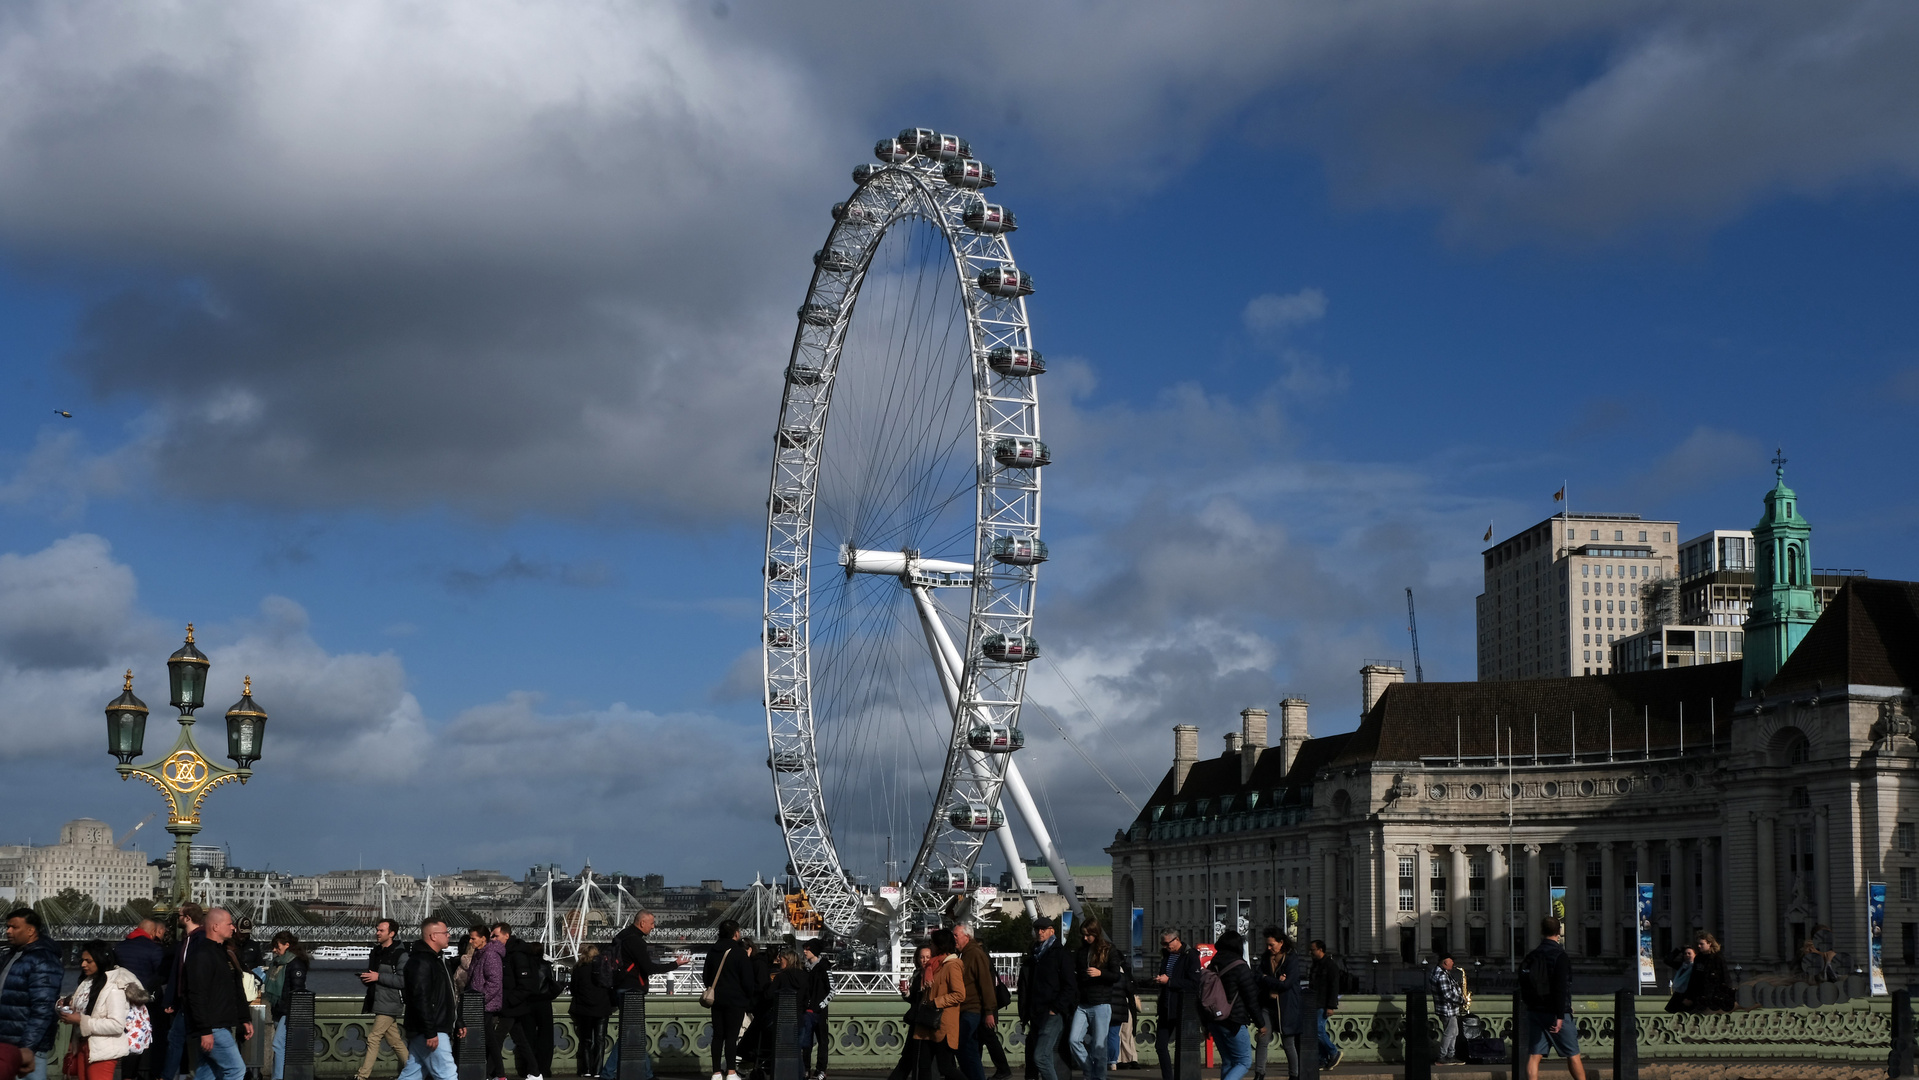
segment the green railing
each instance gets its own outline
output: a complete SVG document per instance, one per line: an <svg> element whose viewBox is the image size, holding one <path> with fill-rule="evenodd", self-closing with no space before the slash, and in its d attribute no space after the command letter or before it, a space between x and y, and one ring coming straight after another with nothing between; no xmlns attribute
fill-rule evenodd
<svg viewBox="0 0 1919 1080"><path fill-rule="evenodd" d="M1710 1015L1673 1015L1662 1012L1663 997L1642 997L1638 1019L1642 1062L1722 1059L1884 1062L1890 1045L1891 1003L1888 997L1861 999L1817 1008L1759 1009ZM897 1062L905 1040L904 1006L897 998L837 998L830 1009L833 1071L887 1071ZM658 1069L667 1074L705 1075L712 1034L708 1013L693 997L650 995L646 1019ZM1399 1062L1404 1058L1404 996L1349 996L1332 1018L1328 1029L1350 1062ZM356 1071L365 1053L372 1017L359 1012L361 997L320 997L316 1003L316 1075L342 1078ZM1581 996L1573 1001L1582 1051L1598 1058L1612 1057L1613 999ZM572 1076L577 1044L564 998L556 1002L554 1074ZM1490 1035L1511 1039L1510 997L1477 997L1473 1011ZM1142 1060L1156 1062L1152 1046L1157 1022L1150 999L1135 1032ZM1008 1009L1001 1025L1006 1049L1015 1064L1023 1063L1023 1031ZM383 1047L374 1075L390 1076L397 1072L397 1059ZM63 1025L53 1059L60 1059L70 1025Z"/></svg>

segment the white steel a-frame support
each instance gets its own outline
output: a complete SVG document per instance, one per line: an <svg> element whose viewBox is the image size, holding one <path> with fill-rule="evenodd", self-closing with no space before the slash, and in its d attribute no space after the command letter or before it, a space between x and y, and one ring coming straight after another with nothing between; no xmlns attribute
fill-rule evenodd
<svg viewBox="0 0 1919 1080"><path fill-rule="evenodd" d="M1081 913L1077 890L1063 855L1057 848L1039 814L1016 763L1009 755L1004 771L1004 787L1011 794L1015 807L1054 874L1056 884L1076 917ZM959 677L962 666L960 654L939 616L928 585L907 582L950 708L959 724ZM1007 858L1029 918L1038 918L1032 887L1009 824L1002 824L995 833Z"/></svg>

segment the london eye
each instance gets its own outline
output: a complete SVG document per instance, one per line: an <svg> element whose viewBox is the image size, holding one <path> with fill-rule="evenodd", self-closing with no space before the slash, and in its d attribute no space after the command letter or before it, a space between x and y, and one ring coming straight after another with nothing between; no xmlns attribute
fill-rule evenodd
<svg viewBox="0 0 1919 1080"><path fill-rule="evenodd" d="M1008 798L1070 899L1072 882L1016 766L1027 664L1039 654L1034 629L1036 579L1048 553L1040 529L1041 472L1052 458L1041 436L1037 388L1046 365L1033 344L1027 306L1034 282L1012 257L1013 215L989 197L997 177L962 138L928 129L908 129L876 144L877 162L854 169L855 192L832 208L833 223L817 253L787 366L767 508L763 645L768 760L792 873L825 926L844 936L856 933L872 912L893 920L940 910L984 884L976 868L989 837L994 838L1030 911L1032 891L1002 801ZM899 882L899 896L876 908L871 880Z"/></svg>

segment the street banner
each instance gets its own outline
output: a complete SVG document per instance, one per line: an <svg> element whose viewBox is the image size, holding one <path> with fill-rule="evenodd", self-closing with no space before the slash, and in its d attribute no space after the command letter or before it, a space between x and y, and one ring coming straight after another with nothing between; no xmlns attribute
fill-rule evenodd
<svg viewBox="0 0 1919 1080"><path fill-rule="evenodd" d="M1237 903L1237 929L1242 936L1248 939L1249 947L1253 929L1253 917L1254 901L1249 898L1238 898Z"/></svg>
<svg viewBox="0 0 1919 1080"><path fill-rule="evenodd" d="M1652 941L1654 912L1654 885L1647 883L1637 883L1637 913L1639 978L1640 986L1657 985Z"/></svg>
<svg viewBox="0 0 1919 1080"><path fill-rule="evenodd" d="M1227 925L1227 904L1214 904L1213 909L1213 932L1212 936L1214 943L1225 933Z"/></svg>
<svg viewBox="0 0 1919 1080"><path fill-rule="evenodd" d="M1284 909L1284 931L1287 937L1297 943L1300 935L1300 898L1290 896L1285 898Z"/></svg>
<svg viewBox="0 0 1919 1080"><path fill-rule="evenodd" d="M1144 922L1144 907L1131 907L1130 922L1130 938L1132 945L1132 965L1136 972L1143 967L1145 929Z"/></svg>
<svg viewBox="0 0 1919 1080"><path fill-rule="evenodd" d="M1559 919L1562 925L1562 931L1570 940L1571 934L1570 928L1566 925L1568 917L1567 891L1565 886L1555 886L1550 888L1550 913L1554 918Z"/></svg>
<svg viewBox="0 0 1919 1080"><path fill-rule="evenodd" d="M1061 913L1057 921L1058 925L1057 933L1058 941L1066 942L1071 931L1073 917L1073 913L1070 909Z"/></svg>
<svg viewBox="0 0 1919 1080"><path fill-rule="evenodd" d="M1887 890L1886 884L1881 882L1869 882L1867 892L1867 917L1869 936L1869 963L1870 993L1875 996L1887 995L1888 990L1883 970L1883 953L1884 919Z"/></svg>

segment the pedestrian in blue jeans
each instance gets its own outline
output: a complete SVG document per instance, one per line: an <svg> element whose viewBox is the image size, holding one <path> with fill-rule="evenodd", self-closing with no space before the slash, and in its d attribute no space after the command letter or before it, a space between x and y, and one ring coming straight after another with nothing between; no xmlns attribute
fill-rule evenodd
<svg viewBox="0 0 1919 1080"><path fill-rule="evenodd" d="M273 1043L274 1063L273 1080L284 1080L287 1017L291 994L305 989L310 967L310 957L306 948L291 931L281 930L272 938L272 953L268 962L269 972L264 988L271 1015L276 1023Z"/></svg>
<svg viewBox="0 0 1919 1080"><path fill-rule="evenodd" d="M228 944L235 932L234 918L225 908L208 909L202 931L204 938L201 945L189 950L185 972L187 1035L197 1040L202 1055L193 1075L198 1080L242 1080L246 1070L234 1032L239 1027L250 1040L254 1033L242 988L240 963Z"/></svg>
<svg viewBox="0 0 1919 1080"><path fill-rule="evenodd" d="M431 1080L455 1080L456 1072L452 1049L452 1037L467 1038L467 1029L459 1025L459 994L442 953L450 937L444 920L428 919L421 924L421 938L408 950L403 969L403 1026L408 1036L408 1057L397 1080L421 1080L423 1074Z"/></svg>
<svg viewBox="0 0 1919 1080"><path fill-rule="evenodd" d="M1108 1047L1114 993L1122 974L1116 951L1096 919L1087 918L1080 929L1082 948L1075 962L1077 969L1078 1005L1073 1015L1068 1044L1069 1053L1087 1080L1105 1080L1112 1056Z"/></svg>
<svg viewBox="0 0 1919 1080"><path fill-rule="evenodd" d="M1207 966L1217 976L1230 1005L1230 1012L1224 1018L1209 1018L1208 1029L1221 1055L1221 1080L1240 1080L1252 1069L1253 1053L1251 1034L1258 1024L1258 987L1252 968L1244 961L1245 941L1240 933L1229 931L1216 940L1216 954Z"/></svg>
<svg viewBox="0 0 1919 1080"><path fill-rule="evenodd" d="M1028 1060L1034 1063L1041 1080L1057 1080L1057 1052L1067 1019L1078 1009L1078 974L1073 956L1057 939L1057 926L1051 919L1042 917L1034 923L1038 940L1022 966L1017 993L1020 1017L1029 1031Z"/></svg>
<svg viewBox="0 0 1919 1080"><path fill-rule="evenodd" d="M1322 1068L1334 1068L1340 1061L1342 1053L1328 1032L1328 1020L1339 1004L1339 986L1342 969L1327 953L1323 940L1313 939L1310 944L1312 963L1308 992L1312 1006Z"/></svg>

